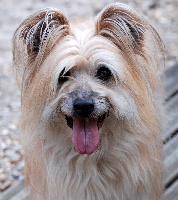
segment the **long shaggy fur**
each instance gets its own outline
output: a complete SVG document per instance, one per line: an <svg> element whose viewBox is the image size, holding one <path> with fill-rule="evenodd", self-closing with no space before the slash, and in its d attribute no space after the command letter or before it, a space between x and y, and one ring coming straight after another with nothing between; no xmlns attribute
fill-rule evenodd
<svg viewBox="0 0 178 200"><path fill-rule="evenodd" d="M22 111L20 127L25 153L25 168L26 182L30 192L30 199L35 200L131 200L157 200L162 199L162 172L161 135L162 127L160 118L159 101L160 87L159 72L161 63L160 59L162 55L162 45L161 40L156 32L140 15L124 4L115 3L104 8L95 19L94 25L83 28L75 28L70 25L66 17L56 9L44 9L26 19L19 27L15 33L13 40L13 48L14 62L19 86L22 92ZM73 147L71 136L71 130L67 125L64 115L71 115L73 96L81 96L80 91L86 91L91 94L95 102L95 112L93 116L98 116L108 109L109 115L105 120L103 126L99 131L100 137L100 142L97 150L90 155L80 155ZM111 70L113 77L109 83L102 83L94 76L99 65L105 65ZM59 75L70 70L73 72L68 81L63 84L59 84Z"/></svg>

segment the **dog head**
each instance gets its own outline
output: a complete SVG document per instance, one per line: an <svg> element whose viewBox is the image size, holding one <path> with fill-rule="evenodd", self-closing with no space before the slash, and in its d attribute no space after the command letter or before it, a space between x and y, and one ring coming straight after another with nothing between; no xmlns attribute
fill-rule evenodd
<svg viewBox="0 0 178 200"><path fill-rule="evenodd" d="M99 148L104 150L108 148L108 143L112 146L122 135L122 139L126 137L123 133L143 132L148 127L155 127L155 94L159 89L158 72L160 63L158 58L162 49L161 41L158 35L152 27L140 16L130 8L123 4L116 3L108 6L96 17L95 22L93 26L85 25L85 31L82 26L75 30L69 23L68 19L56 9L48 9L42 10L25 20L16 31L13 41L14 53L14 64L16 69L18 82L22 92L22 119L23 129L31 131L30 138L27 143L44 139L45 141L53 135L53 139L64 138L62 146L72 141L75 148L80 154L90 154ZM71 149L71 146L66 148Z"/></svg>

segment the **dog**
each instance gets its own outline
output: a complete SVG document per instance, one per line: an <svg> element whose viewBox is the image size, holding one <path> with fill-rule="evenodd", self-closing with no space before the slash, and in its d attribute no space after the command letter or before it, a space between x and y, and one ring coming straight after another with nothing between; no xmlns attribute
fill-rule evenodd
<svg viewBox="0 0 178 200"><path fill-rule="evenodd" d="M71 25L65 15L53 8L47 8L39 11L28 18L17 28L13 38L13 58L18 84L21 91L22 110L19 129L24 150L25 166L25 179L31 200L162 200L163 186L163 169L161 136L162 128L160 99L161 93L161 82L159 76L162 64L163 48L162 41L155 29L141 16L129 6L119 3L113 3L105 7L96 17L92 24L76 25Z"/></svg>

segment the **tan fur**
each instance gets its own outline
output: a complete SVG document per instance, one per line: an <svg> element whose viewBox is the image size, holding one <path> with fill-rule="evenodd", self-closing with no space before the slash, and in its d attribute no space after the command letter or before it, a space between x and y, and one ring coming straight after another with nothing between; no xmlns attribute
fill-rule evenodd
<svg viewBox="0 0 178 200"><path fill-rule="evenodd" d="M160 118L159 100L160 89L159 72L161 63L160 59L162 55L162 45L161 40L156 32L141 16L124 4L115 3L108 6L96 17L94 26L76 29L70 25L66 17L55 9L46 9L38 12L27 19L21 24L15 33L13 43L14 64L17 74L17 80L22 92L22 113L20 127L25 153L26 166L25 170L27 186L29 187L30 199L35 200L156 200L162 199L162 171L161 136L162 126ZM95 117L101 115L105 110L109 110L109 115L105 120L103 126L99 131L100 137L99 149L90 155L80 155L73 147L71 136L71 130L67 125L64 115L71 115L72 99L71 95L76 90L76 97L82 96L81 91L94 92L92 97L96 103ZM112 80L105 84L100 82L95 75L97 67L102 64L106 65L113 73ZM61 85L57 82L59 75L64 68L73 72L68 81Z"/></svg>

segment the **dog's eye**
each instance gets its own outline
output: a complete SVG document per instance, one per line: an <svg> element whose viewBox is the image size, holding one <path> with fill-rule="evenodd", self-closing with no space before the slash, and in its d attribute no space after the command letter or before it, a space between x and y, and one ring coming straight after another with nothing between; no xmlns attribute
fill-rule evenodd
<svg viewBox="0 0 178 200"><path fill-rule="evenodd" d="M105 81L109 80L112 76L112 71L111 73L110 69L107 69L109 68L103 65L102 65L97 69L96 76L96 77L103 81Z"/></svg>
<svg viewBox="0 0 178 200"><path fill-rule="evenodd" d="M65 67L61 72L58 79L58 82L61 84L67 81L68 81L70 75L71 75L70 71L69 69L66 73L65 71Z"/></svg>

